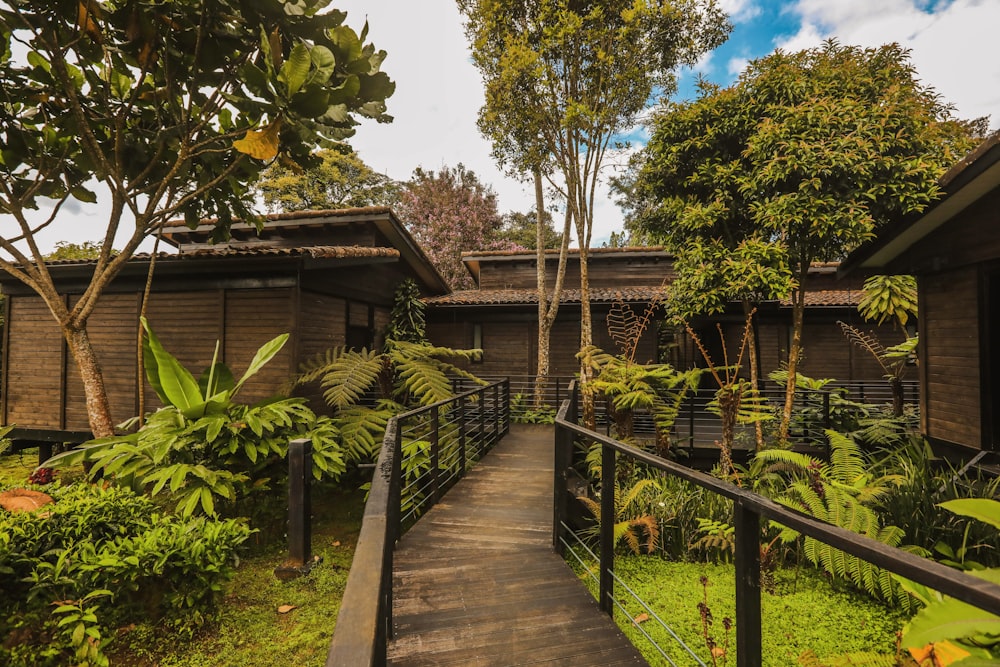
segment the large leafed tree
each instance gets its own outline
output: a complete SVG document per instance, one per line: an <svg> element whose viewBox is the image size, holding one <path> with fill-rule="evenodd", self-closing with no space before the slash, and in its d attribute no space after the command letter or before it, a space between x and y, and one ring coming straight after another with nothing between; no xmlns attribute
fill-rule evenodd
<svg viewBox="0 0 1000 667"><path fill-rule="evenodd" d="M786 438L793 402L795 375L800 357L807 273L812 262L838 260L889 221L921 211L938 196L937 178L975 143L968 137L975 124L956 121L935 92L918 80L907 51L894 44L866 50L829 41L817 48L793 53L778 52L751 63L735 84L725 90L706 86L700 99L663 106L652 121L652 139L637 159L624 190L632 228L678 253L679 285L698 286L700 291L678 290L683 313L714 312L725 300L752 297L774 298L791 287L793 327L788 359L789 381L779 435Z"/></svg>
<svg viewBox="0 0 1000 667"><path fill-rule="evenodd" d="M233 220L254 220L248 189L262 168L275 157L306 164L312 149L350 136L360 116L386 121L384 100L395 86L379 69L385 53L365 44L367 27L359 34L344 24L346 13L324 10L326 0L52 0L45 2L1 0L0 11L0 267L37 292L57 321L83 379L91 428L97 437L110 435L114 429L99 362L86 329L101 294L146 237L156 233L167 220L181 217L193 225L206 218L216 218L217 237L225 237ZM44 228L77 224L67 210L70 201L97 209L107 222L88 287L70 306L59 294L35 236Z"/></svg>
<svg viewBox="0 0 1000 667"><path fill-rule="evenodd" d="M675 88L674 70L678 65L691 63L724 40L729 27L715 0L458 0L477 67L484 78L486 101L479 118L480 130L492 141L496 159L512 172L534 175L538 211L542 211L541 178L545 175L560 193L566 211L566 232L573 226L578 244L581 276L581 350L592 344L588 273L588 255L593 226L594 203L602 164L617 137L630 128L653 95L669 95ZM555 312L547 312L543 253L538 250L539 325L539 375L547 364L548 339L542 340L541 330L545 322L554 322ZM593 399L588 387L591 369L582 364L585 420L593 422Z"/></svg>

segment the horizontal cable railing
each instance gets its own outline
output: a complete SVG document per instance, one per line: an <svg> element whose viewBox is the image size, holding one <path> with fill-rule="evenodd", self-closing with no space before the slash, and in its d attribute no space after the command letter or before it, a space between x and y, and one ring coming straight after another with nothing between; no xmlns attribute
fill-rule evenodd
<svg viewBox="0 0 1000 667"><path fill-rule="evenodd" d="M731 500L734 505L736 591L736 647L738 667L759 666L761 662L760 537L762 521L771 520L879 567L989 612L1000 615L1000 586L819 520L781 505L770 499L693 469L659 457L578 425L578 400L574 393L564 401L556 417L553 534L553 547L564 556L571 536L567 528L572 479L576 477L574 454L595 443L601 447L601 489L613 489L618 469L618 458L627 459L680 478ZM612 616L615 608L614 539L614 521L601 521L598 555L598 601L601 609ZM615 517L614 492L600 494L600 517Z"/></svg>
<svg viewBox="0 0 1000 667"><path fill-rule="evenodd" d="M387 643L392 635L392 569L395 544L405 530L440 499L444 492L509 431L509 384L504 380L457 394L451 399L403 413L389 420L373 477L359 537L326 662L327 667L366 667L385 665Z"/></svg>

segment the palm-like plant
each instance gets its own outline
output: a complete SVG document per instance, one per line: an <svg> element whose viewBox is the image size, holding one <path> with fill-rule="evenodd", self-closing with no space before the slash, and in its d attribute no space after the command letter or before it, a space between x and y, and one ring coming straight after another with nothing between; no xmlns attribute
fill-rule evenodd
<svg viewBox="0 0 1000 667"><path fill-rule="evenodd" d="M656 547L659 536L659 524L654 516L645 512L642 500L644 492L648 489L657 489L657 481L647 478L643 478L634 483L630 488L626 489L616 482L614 489L614 544L625 543L632 552L637 554L642 552L651 553ZM593 537L599 536L602 521L600 501L582 495L579 499L595 518L597 524L583 533Z"/></svg>

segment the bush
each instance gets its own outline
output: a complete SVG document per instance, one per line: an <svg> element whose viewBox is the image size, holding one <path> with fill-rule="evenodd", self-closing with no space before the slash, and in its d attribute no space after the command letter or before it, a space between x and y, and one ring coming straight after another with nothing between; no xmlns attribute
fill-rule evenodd
<svg viewBox="0 0 1000 667"><path fill-rule="evenodd" d="M36 512L0 513L0 664L45 666L66 663L69 655L76 653L74 664L102 664L101 645L107 629L150 618L188 636L214 615L224 585L232 576L236 550L249 536L250 530L241 520L185 519L161 514L150 500L123 488L78 485L45 489L56 501Z"/></svg>

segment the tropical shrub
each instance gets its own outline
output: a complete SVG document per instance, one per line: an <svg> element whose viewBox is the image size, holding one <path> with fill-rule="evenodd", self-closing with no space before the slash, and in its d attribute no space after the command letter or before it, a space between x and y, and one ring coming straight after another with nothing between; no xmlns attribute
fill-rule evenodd
<svg viewBox="0 0 1000 667"><path fill-rule="evenodd" d="M825 461L791 450L771 449L758 452L750 468L758 489L781 503L826 522L863 535L894 547L901 545L904 531L895 525L883 525L873 506L899 481L897 476L889 474L877 476L872 474L872 463L852 439L829 429L826 434L830 444L830 461ZM802 541L804 556L832 576L850 581L869 594L889 603L896 602L908 607L909 599L894 582L890 573L864 560L808 536ZM779 537L787 544L797 540L802 536L792 529L783 526Z"/></svg>
<svg viewBox="0 0 1000 667"><path fill-rule="evenodd" d="M9 513L0 510L0 663L15 665L105 664L101 649L110 629L144 620L163 624L184 635L192 632L214 616L225 584L232 576L237 550L252 532L243 521L163 515L150 499L120 487L77 484L65 487L52 484L44 489L55 500L41 511Z"/></svg>
<svg viewBox="0 0 1000 667"><path fill-rule="evenodd" d="M624 542L632 553L651 553L656 549L659 535L659 526L654 516L645 512L642 494L650 487L655 486L655 480L645 478L637 481L627 489L618 484L613 488L614 497L613 538L615 546ZM601 512L600 494L596 500L585 496L578 498L592 515L596 524L582 533L586 536L597 538L600 534L600 527L604 519Z"/></svg>
<svg viewBox="0 0 1000 667"><path fill-rule="evenodd" d="M904 629L902 644L918 661L933 660L933 664L996 664L1000 657L1000 617L907 580L900 579L904 588L924 605ZM949 501L939 505L946 510L964 517L970 517L988 525L995 531L1000 530L1000 501L984 498L972 498ZM1000 586L1000 568L970 569L969 574Z"/></svg>
<svg viewBox="0 0 1000 667"><path fill-rule="evenodd" d="M290 439L310 438L313 449L313 473L317 479L327 476L336 478L346 470L347 455L340 443L341 435L334 420L316 416L301 398L273 398L249 406L233 400L242 385L276 355L287 339L287 333L261 346L242 377L237 382L226 365L214 361L198 380L164 349L144 318L146 334L144 356L146 377L165 406L147 417L137 432L94 440L50 459L47 465L66 465L82 461L92 462L91 476L106 478L151 494L169 493L176 501L177 511L187 518L197 513L215 517L222 504L232 505L251 494L268 489L271 481L286 474L284 461Z"/></svg>

